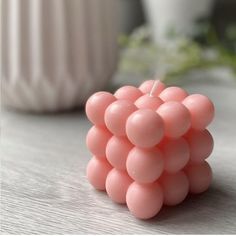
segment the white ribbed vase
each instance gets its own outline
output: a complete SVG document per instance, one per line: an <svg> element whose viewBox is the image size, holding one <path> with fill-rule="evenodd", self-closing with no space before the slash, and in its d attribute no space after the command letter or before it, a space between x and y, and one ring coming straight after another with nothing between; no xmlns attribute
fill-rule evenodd
<svg viewBox="0 0 236 236"><path fill-rule="evenodd" d="M28 111L56 111L68 109L78 106L83 105L88 97L94 92L103 88L116 69L117 55L117 23L116 4L115 0L2 0L2 101L4 105Z"/></svg>

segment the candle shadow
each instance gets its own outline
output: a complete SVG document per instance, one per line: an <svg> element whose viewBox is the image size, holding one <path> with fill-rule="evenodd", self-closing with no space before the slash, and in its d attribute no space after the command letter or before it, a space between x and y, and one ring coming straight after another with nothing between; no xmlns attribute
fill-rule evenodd
<svg viewBox="0 0 236 236"><path fill-rule="evenodd" d="M182 221L185 224L189 222L196 224L204 222L208 222L210 225L210 221L218 216L221 217L223 216L218 213L223 212L226 219L229 212L226 208L225 202L228 202L229 205L235 201L235 197L227 192L222 188L213 185L209 190L204 193L195 195L190 194L181 204L172 207L164 206L161 210L157 215L157 216L147 221L146 220L147 224L160 223L161 225L165 224L169 224L170 222L181 225ZM212 215L212 219L209 219L209 215Z"/></svg>

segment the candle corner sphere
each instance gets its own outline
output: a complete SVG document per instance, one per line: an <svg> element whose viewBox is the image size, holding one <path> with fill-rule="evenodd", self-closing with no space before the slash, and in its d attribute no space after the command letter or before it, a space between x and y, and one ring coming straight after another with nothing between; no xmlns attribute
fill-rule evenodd
<svg viewBox="0 0 236 236"><path fill-rule="evenodd" d="M110 104L116 100L116 99L111 93L103 91L95 93L87 100L85 107L86 114L88 118L93 124L98 125L104 125L104 114L106 109Z"/></svg>
<svg viewBox="0 0 236 236"><path fill-rule="evenodd" d="M199 130L202 130L206 128L211 122L213 120L215 111L214 106L211 100L206 96L199 94L194 94L187 96L183 101L183 103L187 108L189 111L191 115L191 124L192 128Z"/></svg>

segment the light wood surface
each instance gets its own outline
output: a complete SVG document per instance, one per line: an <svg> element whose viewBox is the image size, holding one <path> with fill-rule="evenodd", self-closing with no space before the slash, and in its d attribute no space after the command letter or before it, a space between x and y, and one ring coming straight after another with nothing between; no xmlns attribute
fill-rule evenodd
<svg viewBox="0 0 236 236"><path fill-rule="evenodd" d="M207 94L214 102L216 107L216 120L209 128L215 138L215 147L209 161L214 173L213 183L208 191L204 194L188 197L181 205L174 207L164 207L158 216L148 221L141 221L134 218L125 207L115 204L102 192L95 191L86 180L85 173L86 166L91 155L87 150L85 144L85 137L88 130L91 125L86 118L83 111L62 114L48 115L38 115L19 113L3 110L1 125L1 178L2 183L1 190L2 199L1 228L2 233L32 234L36 233L53 234L74 234L87 233L98 234L105 233L118 234L149 233L153 234L164 233L236 233L236 88L235 82L214 79L194 79L190 80L183 85L190 92ZM125 82L117 79L120 84Z"/></svg>

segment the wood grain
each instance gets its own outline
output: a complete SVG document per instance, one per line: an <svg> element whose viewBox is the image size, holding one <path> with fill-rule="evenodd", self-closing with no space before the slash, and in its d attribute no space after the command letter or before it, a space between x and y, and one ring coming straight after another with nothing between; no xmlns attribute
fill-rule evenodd
<svg viewBox="0 0 236 236"><path fill-rule="evenodd" d="M216 119L210 129L215 139L215 149L209 160L214 173L214 178L211 188L204 194L188 197L184 203L176 207L165 207L156 218L148 221L141 221L134 218L125 207L112 203L105 193L93 190L85 178L85 171L86 165L91 155L85 147L85 137L90 125L82 111L67 114L45 115L36 115L20 113L4 110L2 114L1 157L1 193L2 197L1 232L11 234L77 234L84 233L99 234L103 233L118 234L133 234L186 233L190 234L213 233L236 233L236 115L236 94L235 83L212 80L190 80L184 86L191 92L200 92L212 98L216 106Z"/></svg>

